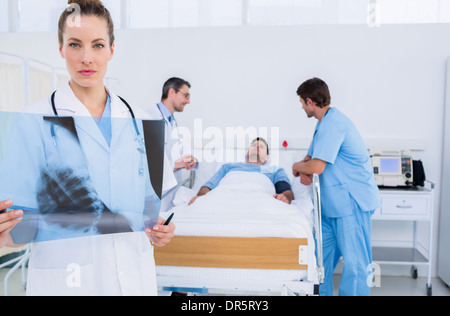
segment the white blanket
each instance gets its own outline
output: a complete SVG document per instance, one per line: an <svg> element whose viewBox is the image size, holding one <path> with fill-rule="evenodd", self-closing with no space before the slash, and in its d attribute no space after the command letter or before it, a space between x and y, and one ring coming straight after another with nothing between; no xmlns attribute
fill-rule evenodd
<svg viewBox="0 0 450 316"><path fill-rule="evenodd" d="M302 196L293 201L291 205L275 199L275 191L273 183L262 173L240 172L231 172L225 176L218 187L204 196L197 199L193 205L189 206L185 203L177 206L170 211L175 213L173 221L177 227L175 235L192 236L252 237L312 238L312 217L313 205L307 192ZM195 196L194 192L187 193L185 189L180 194L184 194L184 198L177 197L178 203L182 200L186 202Z"/></svg>

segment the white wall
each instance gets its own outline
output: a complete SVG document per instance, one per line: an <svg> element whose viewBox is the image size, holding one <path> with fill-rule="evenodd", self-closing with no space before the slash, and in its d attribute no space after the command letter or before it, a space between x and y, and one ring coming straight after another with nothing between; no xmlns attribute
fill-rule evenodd
<svg viewBox="0 0 450 316"><path fill-rule="evenodd" d="M121 79L116 91L134 105L149 107L160 100L162 83L172 75L188 79L192 85L192 102L183 115L178 116L180 124L193 128L193 119L202 118L204 128L215 126L223 128L230 126L280 127L280 137L303 148L309 143L316 121L307 119L299 104L296 89L305 80L318 75L330 85L333 105L339 108L353 120L369 145L386 143L386 147L400 147L416 149L414 158L423 160L428 179L437 184L435 204L435 251L437 246L437 234L442 155L445 72L446 59L450 54L450 43L444 35L450 33L450 25L399 25L374 28L359 26L244 27L137 30L117 31L116 54L110 66L109 76ZM65 66L57 51L56 33L34 33L30 34L0 34L0 50L35 58L59 66ZM407 223L375 223L374 237L378 240L390 240L395 236L406 241L412 237L412 225ZM421 228L421 235L426 236L426 228Z"/></svg>

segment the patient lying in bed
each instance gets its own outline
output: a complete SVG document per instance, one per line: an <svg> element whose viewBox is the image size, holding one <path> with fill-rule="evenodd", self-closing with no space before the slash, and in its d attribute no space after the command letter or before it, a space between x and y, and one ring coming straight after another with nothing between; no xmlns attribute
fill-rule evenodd
<svg viewBox="0 0 450 316"><path fill-rule="evenodd" d="M201 188L196 197L193 198L189 203L190 206L200 197L205 195L217 188L224 177L231 172L246 172L263 174L271 181L274 186L276 194L275 193L274 198L290 205L294 197L290 182L288 177L283 169L275 166L265 166L265 165L269 158L269 150L267 142L262 138L256 138L251 144L246 157L246 163L234 163L226 164Z"/></svg>

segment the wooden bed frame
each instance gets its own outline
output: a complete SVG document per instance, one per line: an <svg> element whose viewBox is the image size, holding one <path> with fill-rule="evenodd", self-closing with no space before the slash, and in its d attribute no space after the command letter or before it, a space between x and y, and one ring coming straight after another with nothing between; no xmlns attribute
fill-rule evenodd
<svg viewBox="0 0 450 316"><path fill-rule="evenodd" d="M161 266L192 267L221 268L246 269L262 269L307 270L308 266L299 264L299 253L302 246L308 246L308 240L305 238L262 238L220 237L176 236L169 244L162 248L155 248L155 257L156 265Z"/></svg>

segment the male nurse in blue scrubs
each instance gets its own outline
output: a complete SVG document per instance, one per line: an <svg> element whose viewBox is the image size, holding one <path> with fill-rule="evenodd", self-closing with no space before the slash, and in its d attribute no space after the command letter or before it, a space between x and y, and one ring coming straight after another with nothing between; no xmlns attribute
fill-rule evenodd
<svg viewBox="0 0 450 316"><path fill-rule="evenodd" d="M373 170L367 148L353 123L342 113L337 109L330 106L331 100L329 89L326 83L320 79L314 78L303 83L298 89L297 93L308 118L315 117L318 121L313 139L307 155L304 160L293 165L294 176L301 178L301 182L306 185L311 184L313 174L319 174L321 192L323 237L323 245L325 276L324 284L320 288L320 295L327 296L333 296L333 273L341 256L345 262L339 290L340 296L369 296L372 282L371 217L376 208L380 208L380 200L379 191L374 179Z"/></svg>

